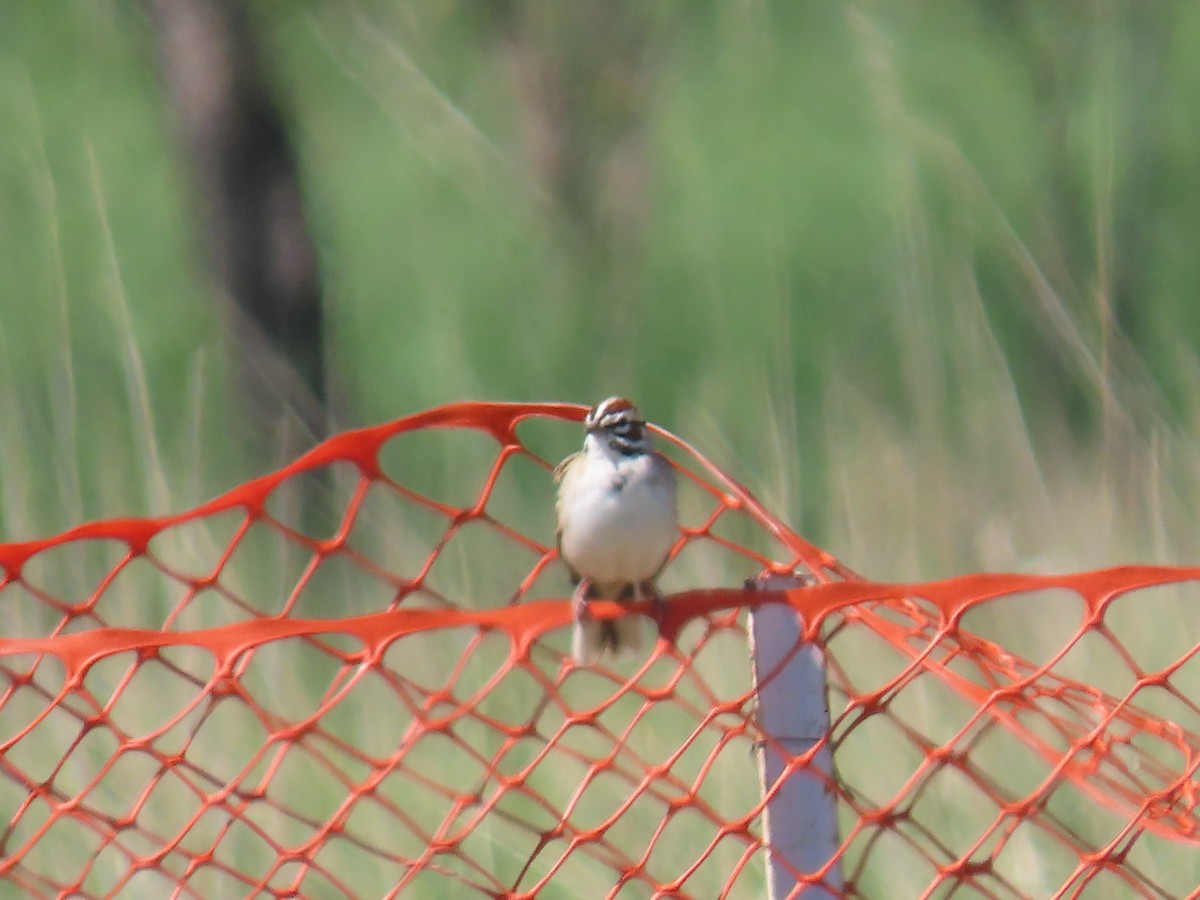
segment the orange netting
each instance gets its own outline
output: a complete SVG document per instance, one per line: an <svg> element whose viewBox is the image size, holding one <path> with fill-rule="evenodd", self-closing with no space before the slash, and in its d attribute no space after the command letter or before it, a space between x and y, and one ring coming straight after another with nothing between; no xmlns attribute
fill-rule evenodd
<svg viewBox="0 0 1200 900"><path fill-rule="evenodd" d="M333 438L288 467L180 516L90 523L53 539L2 546L0 694L0 878L28 896L761 897L765 891L764 797L756 757L765 745L786 752L758 727L744 612L760 602L792 603L827 656L832 729L816 747L789 756L793 769L807 769L819 750L833 749L840 840L834 861L799 882L830 885L839 866L846 896L1185 896L1199 884L1196 769L1200 758L1200 669L1192 589L1200 569L1129 567L1068 577L977 575L924 585L871 584L801 539L683 441L658 433L681 473L682 534L662 583L670 595L662 639L635 658L587 669L568 661L568 584L553 547L553 487L547 469L577 443L582 407L538 404L459 404ZM774 594L741 590L743 578L799 570L816 585ZM305 498L324 492L338 511L327 523ZM619 615L615 604L595 604L597 615Z"/></svg>

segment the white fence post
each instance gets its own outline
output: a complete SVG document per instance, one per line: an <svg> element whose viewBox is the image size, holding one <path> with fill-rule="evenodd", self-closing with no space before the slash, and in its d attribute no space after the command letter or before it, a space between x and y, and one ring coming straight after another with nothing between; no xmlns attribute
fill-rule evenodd
<svg viewBox="0 0 1200 900"><path fill-rule="evenodd" d="M839 846L836 797L828 788L833 775L833 756L828 744L815 755L811 768L786 768L787 758L805 752L827 735L830 729L823 649L813 644L801 644L802 624L800 615L786 603L769 603L754 608L751 613L751 653L758 700L758 723L767 740L759 745L760 771L764 793L776 785L778 789L764 810L764 837L768 845L768 883L770 900L789 898L816 900L840 896L843 883L840 865L832 866L822 882L799 890L795 872L812 873L821 870L833 859ZM753 589L769 591L803 587L807 583L798 576L771 575L749 584Z"/></svg>

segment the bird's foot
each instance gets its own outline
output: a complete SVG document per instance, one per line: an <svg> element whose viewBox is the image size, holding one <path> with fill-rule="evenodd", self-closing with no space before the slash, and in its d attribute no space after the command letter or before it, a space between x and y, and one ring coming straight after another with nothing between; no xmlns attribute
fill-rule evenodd
<svg viewBox="0 0 1200 900"><path fill-rule="evenodd" d="M649 600L651 604L651 615L660 625L666 616L666 600L653 581L643 581L636 586L637 600Z"/></svg>

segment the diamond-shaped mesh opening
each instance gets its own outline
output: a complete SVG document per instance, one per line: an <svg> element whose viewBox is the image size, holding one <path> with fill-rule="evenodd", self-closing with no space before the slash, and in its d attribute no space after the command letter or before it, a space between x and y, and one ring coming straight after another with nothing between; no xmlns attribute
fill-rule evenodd
<svg viewBox="0 0 1200 900"><path fill-rule="evenodd" d="M21 569L21 577L29 590L40 596L52 598L59 606L82 610L91 604L106 579L130 553L129 542L117 539L83 539L48 546L26 560ZM38 609L37 605L25 607L23 611L30 612Z"/></svg>
<svg viewBox="0 0 1200 900"><path fill-rule="evenodd" d="M1139 673L1130 665L1132 661L1122 645L1113 639L1111 634L1101 630L1091 629L1074 636L1070 641L1060 645L1060 654L1053 666L1053 671L1065 678L1076 680L1085 680L1088 684L1115 696L1122 696L1135 686Z"/></svg>
<svg viewBox="0 0 1200 900"><path fill-rule="evenodd" d="M790 841L765 836L792 779L816 779L838 819L824 873L790 867L793 882L822 884L847 896L1184 896L1199 882L1195 785L1200 762L1200 647L1191 628L1198 569L1135 567L1056 577L973 575L925 585L873 585L793 533L746 491L672 434L657 436L680 473L681 537L659 584L669 597L661 622L635 608L645 639L637 653L588 668L569 661L569 584L553 546L553 465L578 445L579 407L462 403L334 438L290 466L192 511L160 519L103 522L51 540L0 547L7 627L0 641L0 879L19 896L545 896L653 897L764 896L769 868L788 870ZM800 734L769 733L750 653L764 642L811 662L813 648L781 648L746 615L764 596L741 585L765 572L806 574L812 583L768 596L799 611L827 671L830 727ZM790 776L763 786L760 768L780 755ZM825 772L813 747L832 751L835 769Z"/></svg>
<svg viewBox="0 0 1200 900"><path fill-rule="evenodd" d="M156 740L170 729L179 717L186 716L207 705L206 689L212 677L214 666L211 652L200 646L168 646L153 655L139 659L137 664L124 672L108 672L102 662L89 674L88 685L102 676L118 679L118 691L107 705L109 725L130 739L139 741ZM155 696L156 702L152 704L146 702L146 696Z"/></svg>
<svg viewBox="0 0 1200 900"><path fill-rule="evenodd" d="M1037 666L1045 665L1076 638L1085 612L1082 599L1073 590L1057 589L1028 591L1005 596L1001 602L981 603L967 610L961 620L962 626L972 634L985 637L1015 656L1019 656ZM1037 622L1037 628L1030 628L1031 622Z"/></svg>
<svg viewBox="0 0 1200 900"><path fill-rule="evenodd" d="M1129 655L1132 663L1146 673L1158 673L1177 669L1181 661L1194 658L1197 648L1195 637L1200 633L1200 584L1184 583L1152 585L1117 595L1104 609L1103 621L1111 640L1120 641L1119 647ZM1172 671L1170 680L1193 697L1200 697L1200 672L1193 668L1183 679L1178 671Z"/></svg>
<svg viewBox="0 0 1200 900"><path fill-rule="evenodd" d="M206 580L216 572L228 550L235 546L240 532L253 521L241 507L217 511L203 517L183 519L159 531L149 539L145 555L168 576L182 582L196 582Z"/></svg>
<svg viewBox="0 0 1200 900"><path fill-rule="evenodd" d="M284 611L304 573L313 562L314 549L261 519L256 519L250 527L238 535L237 544L232 546L216 574L216 583L241 618L249 619L278 615Z"/></svg>
<svg viewBox="0 0 1200 900"><path fill-rule="evenodd" d="M580 447L580 426L585 414L585 410L574 408L554 411L559 414L527 416L517 420L515 434L521 447L533 457L553 466ZM573 421L567 418L565 413L574 412Z"/></svg>
<svg viewBox="0 0 1200 900"><path fill-rule="evenodd" d="M385 445L378 455L378 463L385 477L396 484L420 495L435 505L455 509L470 509L486 497L484 492L485 484L500 460L501 446L488 434L468 428L431 428L400 432Z"/></svg>
<svg viewBox="0 0 1200 900"><path fill-rule="evenodd" d="M452 528L448 540L424 576L424 587L436 592L456 607L475 608L494 608L520 599L523 581L544 553L541 549L534 549L518 544L484 521L475 520Z"/></svg>
<svg viewBox="0 0 1200 900"><path fill-rule="evenodd" d="M49 817L47 829L37 835L37 850L34 855L60 884L74 884L83 879L106 844L104 835L89 824L85 817L67 814L60 814Z"/></svg>
<svg viewBox="0 0 1200 900"><path fill-rule="evenodd" d="M261 719L254 710L235 696L227 694L209 699L184 754L185 761L216 784L242 785L244 773L251 772L258 761L268 733Z"/></svg>
<svg viewBox="0 0 1200 900"><path fill-rule="evenodd" d="M354 463L334 460L318 469L305 474L298 479L286 479L271 487L261 501L261 517L301 542L328 541L340 532L346 519L355 516L363 493L370 485L369 479L365 478Z"/></svg>
<svg viewBox="0 0 1200 900"><path fill-rule="evenodd" d="M388 485L375 483L365 496L345 545L356 554L365 570L382 573L399 583L417 580L444 537L452 518L399 492Z"/></svg>
<svg viewBox="0 0 1200 900"><path fill-rule="evenodd" d="M5 619L6 634L15 638L32 638L56 633L77 614L73 602L58 600L56 596L31 587L18 580L0 582L5 600L10 609Z"/></svg>
<svg viewBox="0 0 1200 900"><path fill-rule="evenodd" d="M343 550L313 556L288 597L287 615L298 618L330 618L366 614L387 608L397 596L397 585L382 574L373 572L363 566L362 561L349 552Z"/></svg>
<svg viewBox="0 0 1200 900"><path fill-rule="evenodd" d="M555 486L549 475L550 468L557 460L545 462L525 453L513 452L504 459L502 472L488 495L484 512L489 520L523 542L533 541L543 546L553 546L555 522L554 518Z"/></svg>

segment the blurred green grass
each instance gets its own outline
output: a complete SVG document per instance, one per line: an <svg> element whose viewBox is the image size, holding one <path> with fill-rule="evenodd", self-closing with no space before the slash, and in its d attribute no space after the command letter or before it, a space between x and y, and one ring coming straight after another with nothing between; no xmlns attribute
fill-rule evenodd
<svg viewBox="0 0 1200 900"><path fill-rule="evenodd" d="M448 0L411 8L368 3L254 3L268 70L291 114L329 302L331 364L344 425L373 422L460 398L592 400L617 391L634 395L652 418L696 444L804 533L865 574L889 580L934 578L982 568L1060 571L1134 560L1189 562L1196 554L1198 259L1199 120L1194 114L1200 8L1185 3L931 4L672 4L643 15L649 87L637 136L647 173L632 233L599 247L554 204L531 163L510 62L478 7ZM0 535L11 541L65 529L87 518L180 510L266 468L239 448L246 432L205 273L186 172L154 67L152 33L133 3L97 1L48 9L34 1L11 5L0 28L0 329Z"/></svg>
<svg viewBox="0 0 1200 900"><path fill-rule="evenodd" d="M1003 469L1099 450L1119 506L1143 490L1126 461L1153 434L1160 458L1184 443L1195 419L1197 262L1186 236L1197 232L1195 141L1186 35L1200 29L1200 15L1186 3L1144 9L1104 3L1062 6L965 4L943 12L881 4L665 7L645 21L645 112L635 129L647 174L634 232L611 247L593 247L547 194L527 156L518 94L497 36L470 5L450 2L402 10L367 4L254 4L269 73L291 115L328 293L331 365L343 423L372 422L461 397L589 400L616 391L634 394L655 419L710 448L815 538L844 549L843 471L860 428L881 428L938 465L964 454L982 428L1014 446L989 452L972 515L997 507L1017 516L1026 503L987 485ZM135 4L81 4L51 15L32 2L14 6L0 41L0 213L4 419L9 423L3 531L10 538L63 528L83 518L191 504L262 468L236 451L246 427L233 403L219 315L209 297L188 181L153 64L153 36ZM937 565L879 574L927 575L980 562L967 548ZM139 399L134 354L142 360L148 411Z"/></svg>

